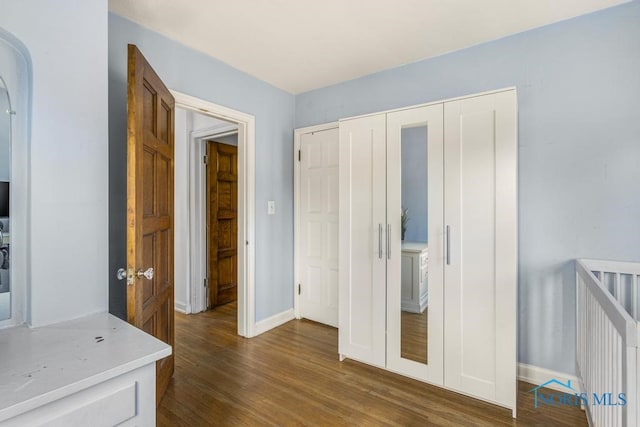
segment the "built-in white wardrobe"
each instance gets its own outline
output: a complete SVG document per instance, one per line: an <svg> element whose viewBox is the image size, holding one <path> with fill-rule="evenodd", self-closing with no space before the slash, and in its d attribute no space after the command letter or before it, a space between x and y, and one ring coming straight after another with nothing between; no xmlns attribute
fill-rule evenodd
<svg viewBox="0 0 640 427"><path fill-rule="evenodd" d="M517 106L515 90L511 89L342 120L339 125L339 349L341 358L350 358L396 372L510 408L515 416L517 381L516 377L517 189ZM402 268L403 249L420 247L416 268ZM417 308L402 310L403 293L428 296ZM417 274L421 272L426 280L409 280L401 274ZM409 286L426 286L426 290L405 289Z"/></svg>

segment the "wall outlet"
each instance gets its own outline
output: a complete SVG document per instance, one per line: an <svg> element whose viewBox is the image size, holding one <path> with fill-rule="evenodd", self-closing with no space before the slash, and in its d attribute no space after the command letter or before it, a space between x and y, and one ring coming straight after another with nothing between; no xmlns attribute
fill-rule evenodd
<svg viewBox="0 0 640 427"><path fill-rule="evenodd" d="M268 207L267 211L268 215L275 215L275 201L268 201Z"/></svg>

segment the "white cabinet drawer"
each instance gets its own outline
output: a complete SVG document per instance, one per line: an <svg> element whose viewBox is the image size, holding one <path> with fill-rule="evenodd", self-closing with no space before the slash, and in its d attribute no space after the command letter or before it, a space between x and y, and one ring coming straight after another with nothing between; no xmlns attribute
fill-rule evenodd
<svg viewBox="0 0 640 427"><path fill-rule="evenodd" d="M99 427L126 426L155 426L155 363L153 363L107 381L77 392L23 414L0 423L0 427L15 427L34 426L60 427L83 426Z"/></svg>
<svg viewBox="0 0 640 427"><path fill-rule="evenodd" d="M425 252L420 255L420 265L421 267L425 267L427 265L428 261L428 253Z"/></svg>
<svg viewBox="0 0 640 427"><path fill-rule="evenodd" d="M423 284L426 282L428 273L428 269L427 269L426 265L420 269L420 283Z"/></svg>

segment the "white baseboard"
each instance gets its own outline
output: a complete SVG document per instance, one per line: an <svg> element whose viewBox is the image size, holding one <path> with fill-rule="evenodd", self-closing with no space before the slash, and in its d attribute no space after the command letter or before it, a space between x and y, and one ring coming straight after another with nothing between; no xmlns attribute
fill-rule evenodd
<svg viewBox="0 0 640 427"><path fill-rule="evenodd" d="M579 392L581 392L580 387L580 382L576 376L558 372L535 366L522 363L518 363L518 380L526 382L538 386L552 379L556 379L562 382L569 380L571 381L571 386ZM567 390L556 384L552 383L544 387L557 391L566 392Z"/></svg>
<svg viewBox="0 0 640 427"><path fill-rule="evenodd" d="M191 306L184 303L176 301L175 301L174 305L174 309L179 312L185 314L190 314L191 312Z"/></svg>
<svg viewBox="0 0 640 427"><path fill-rule="evenodd" d="M265 332L281 325L295 318L294 312L293 308L287 310L262 320L255 323L254 332L253 336L257 336Z"/></svg>

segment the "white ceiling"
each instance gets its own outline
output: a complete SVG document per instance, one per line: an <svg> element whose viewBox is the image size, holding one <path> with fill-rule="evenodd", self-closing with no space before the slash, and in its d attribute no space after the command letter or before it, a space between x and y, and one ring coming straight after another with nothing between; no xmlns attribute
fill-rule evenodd
<svg viewBox="0 0 640 427"><path fill-rule="evenodd" d="M214 57L236 68L294 94L303 92L460 49L626 2L628 0L179 0L109 0L110 10L131 20Z"/></svg>

